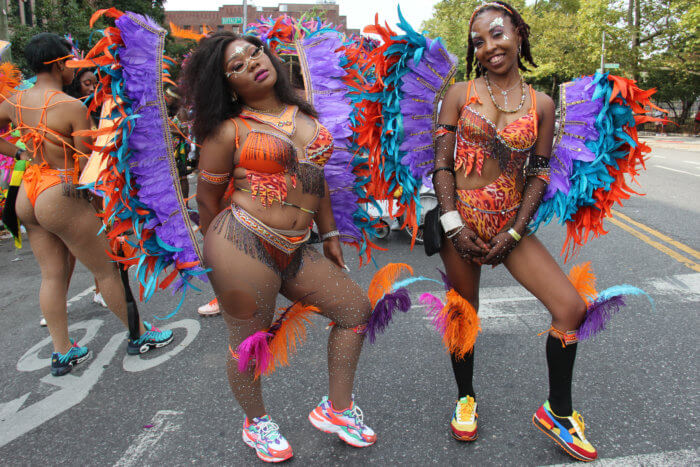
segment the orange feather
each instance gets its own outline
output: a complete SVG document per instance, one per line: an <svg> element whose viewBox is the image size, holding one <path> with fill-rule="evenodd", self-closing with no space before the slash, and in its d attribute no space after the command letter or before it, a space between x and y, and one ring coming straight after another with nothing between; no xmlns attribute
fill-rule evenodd
<svg viewBox="0 0 700 467"><path fill-rule="evenodd" d="M459 358L463 358L467 353L471 352L476 341L478 333L481 330L479 318L473 306L453 289L451 289L447 292L445 305L440 313L439 319L445 319L445 333L443 337L443 342L450 353L454 354Z"/></svg>
<svg viewBox="0 0 700 467"><path fill-rule="evenodd" d="M274 372L277 367L285 366L289 366L289 357L296 352L297 346L300 346L306 339L306 324L310 324L310 317L311 313L317 313L320 311L318 307L311 305L305 305L301 303L296 303L292 307L285 315L279 329L275 333L274 337L270 340L269 345L270 351L273 356L273 360L268 367L264 374L268 375Z"/></svg>
<svg viewBox="0 0 700 467"><path fill-rule="evenodd" d="M596 284L596 277L592 270L591 263L590 261L585 263L573 266L568 275L569 279L581 297L586 303L586 305L590 305L597 297Z"/></svg>
<svg viewBox="0 0 700 467"><path fill-rule="evenodd" d="M368 289L368 297L373 307L386 293L391 292L393 283L396 282L403 271L408 271L409 274L413 275L413 271L412 267L404 263L389 263L374 274Z"/></svg>
<svg viewBox="0 0 700 467"><path fill-rule="evenodd" d="M4 99L15 92L14 88L20 84L21 80L21 74L20 70L10 63L8 62L0 64L0 102L4 101Z"/></svg>
<svg viewBox="0 0 700 467"><path fill-rule="evenodd" d="M169 24L171 31L172 36L177 38L194 40L199 41L206 36L206 33L201 34L193 31L178 27L178 26L171 22Z"/></svg>

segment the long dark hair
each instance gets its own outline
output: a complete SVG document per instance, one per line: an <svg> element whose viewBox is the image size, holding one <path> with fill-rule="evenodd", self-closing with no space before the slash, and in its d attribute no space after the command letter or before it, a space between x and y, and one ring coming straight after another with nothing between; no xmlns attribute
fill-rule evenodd
<svg viewBox="0 0 700 467"><path fill-rule="evenodd" d="M530 28L516 9L505 2L501 1L489 2L494 3L502 6L502 8L490 5L485 6L478 10L473 16L469 26L470 30L468 36L468 50L466 63L467 69L467 78L469 78L473 69L476 69L476 76L477 78L483 74L482 68L475 57L475 48L471 34L471 24L475 18L484 12L489 10L501 12L505 15L509 17L513 25L521 39L521 53L518 57L518 68L524 71L529 71L521 59L524 59L534 67L537 67L532 57L529 40Z"/></svg>
<svg viewBox="0 0 700 467"><path fill-rule="evenodd" d="M79 68L75 73L73 81L68 85L64 88L64 92L77 99L85 97L81 93L80 89L81 79L84 74L88 72L92 72L97 75L95 68Z"/></svg>
<svg viewBox="0 0 700 467"><path fill-rule="evenodd" d="M255 46L262 46L265 53L270 59L277 73L277 79L274 89L276 95L283 103L298 106L301 111L316 118L317 113L311 104L299 97L291 85L286 68L264 43L254 36L237 34L230 32L217 32L201 40L196 50L184 62L179 87L185 105L193 109L194 113L192 131L196 139L201 143L225 120L240 115L243 106L240 101L233 101L230 97L229 84L222 69L225 49L231 42L241 39Z"/></svg>

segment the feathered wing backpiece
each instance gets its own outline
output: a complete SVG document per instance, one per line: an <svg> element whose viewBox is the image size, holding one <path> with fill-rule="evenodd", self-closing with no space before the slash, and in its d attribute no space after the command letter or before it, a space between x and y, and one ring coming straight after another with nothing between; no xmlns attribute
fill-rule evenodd
<svg viewBox="0 0 700 467"><path fill-rule="evenodd" d="M163 49L166 32L150 18L129 12L125 13L110 9L96 11L91 20L91 25L101 16L106 15L115 19L115 26L106 28L103 32L104 36L86 56L85 60L70 63L73 67L98 66L99 83L90 106L91 111L104 103L113 102L112 111L106 127L84 133L93 136L112 133L105 146L93 148L107 158L106 168L100 172L92 188L100 192L105 200L104 224L111 225L107 236L113 240L127 232L132 231L124 256L113 255L114 259L125 265L136 265L136 275L140 283L141 300L148 300L157 288L165 289L173 284L174 290L183 290L179 308L194 277L203 278L199 249L181 192L172 146L165 101L163 97ZM169 268L173 269L164 277L160 277Z"/></svg>
<svg viewBox="0 0 700 467"><path fill-rule="evenodd" d="M567 237L562 251L566 259L573 254L592 236L596 237L606 233L603 227L603 218L611 216L611 209L614 203L622 204L622 200L638 193L630 187L625 179L628 174L633 182L640 170L645 168L643 155L651 149L638 139L636 124L662 120L645 115L652 108L658 109L649 99L655 90L642 90L631 80L607 74L596 73L562 85L560 92L560 107L561 121L551 159L551 180L531 227L534 231L540 225L549 223L556 214L559 223L567 225Z"/></svg>
<svg viewBox="0 0 700 467"><path fill-rule="evenodd" d="M439 102L456 69L456 58L448 53L440 39L430 39L418 33L406 22L399 9L399 27L405 32L401 36L388 27L379 25L376 19L374 25L365 28L364 32L379 34L383 42L368 54L368 64L374 71L375 81L368 84L363 95L367 103L361 120L368 135L369 157L372 181L368 186L368 192L375 199L396 200L396 210L388 215L404 217L404 227L409 226L413 230L415 239L421 210L419 194L422 185L429 182L427 175L432 169L434 157L432 137Z"/></svg>
<svg viewBox="0 0 700 467"><path fill-rule="evenodd" d="M582 340L589 339L605 329L607 323L625 304L623 297L627 295L643 295L647 297L653 308L654 304L650 296L640 289L630 285L619 285L610 287L598 293L595 288L596 278L591 268L591 264L588 262L583 264L572 267L568 277L587 306L586 314L582 323L577 331L577 339Z"/></svg>
<svg viewBox="0 0 700 467"><path fill-rule="evenodd" d="M24 172L26 161L16 161L12 158L0 154L0 172L9 184L7 190L0 192L0 211L2 215L2 222L14 238L15 247L19 249L22 245L22 239L20 231L20 224L14 208L17 196ZM0 103L16 92L21 82L21 71L9 62L0 64ZM5 138L14 144L17 140L11 128L0 128L0 138Z"/></svg>

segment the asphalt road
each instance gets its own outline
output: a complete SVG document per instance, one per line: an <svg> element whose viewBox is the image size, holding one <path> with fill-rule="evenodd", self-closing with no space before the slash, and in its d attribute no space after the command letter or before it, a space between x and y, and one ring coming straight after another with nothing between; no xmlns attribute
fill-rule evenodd
<svg viewBox="0 0 700 467"><path fill-rule="evenodd" d="M141 357L125 357L126 333L115 317L92 302L92 276L80 265L76 270L69 294L69 319L73 333L93 350L93 359L63 379L49 375L50 342L46 328L39 327L40 312L38 306L39 270L28 246L17 252L9 239L0 240L0 341L3 345L0 393L0 458L3 465L249 465L259 463L252 450L241 442L240 431L243 415L232 396L225 375L227 348L225 326L221 317L199 319L195 308L212 298L209 286L186 297L183 309L172 319L155 323L175 330L176 344ZM263 381L268 409L295 450L294 465L550 465L572 461L531 425L531 415L547 396L544 338L536 335L548 327L547 311L501 268L485 270L482 276L482 332L477 343L475 382L479 404L479 440L467 445L452 440L447 429L457 393L448 358L420 305L398 318L375 345L365 345L356 379L355 398L380 439L367 449L353 449L333 436L318 432L307 422L307 414L326 393L326 320L316 319L303 346L288 366ZM579 346L574 378L574 406L585 416L587 436L598 449L603 465L698 465L698 343L700 288L700 184L700 144L668 138L653 140L654 154L640 180L645 196L628 200L605 237L591 241L569 265L591 260L601 288L624 282L645 289L655 300L654 310L644 298L633 298L599 338ZM376 254L376 263L407 262L420 274L437 277L438 256L427 258L419 247L410 252L408 236L398 231L380 244L390 250ZM168 314L178 299L162 292L140 308L145 319ZM564 227L550 225L537 234L557 257L563 243ZM354 279L366 288L375 269L372 265L360 269L353 249L344 250ZM438 289L431 283L420 283L411 289L415 299L420 292Z"/></svg>

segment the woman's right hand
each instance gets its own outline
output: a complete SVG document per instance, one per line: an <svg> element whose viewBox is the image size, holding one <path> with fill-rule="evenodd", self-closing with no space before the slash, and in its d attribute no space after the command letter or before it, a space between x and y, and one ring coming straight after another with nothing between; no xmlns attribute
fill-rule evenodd
<svg viewBox="0 0 700 467"><path fill-rule="evenodd" d="M459 233L450 239L458 253L463 257L472 261L478 263L489 253L490 248L474 231L465 226Z"/></svg>

